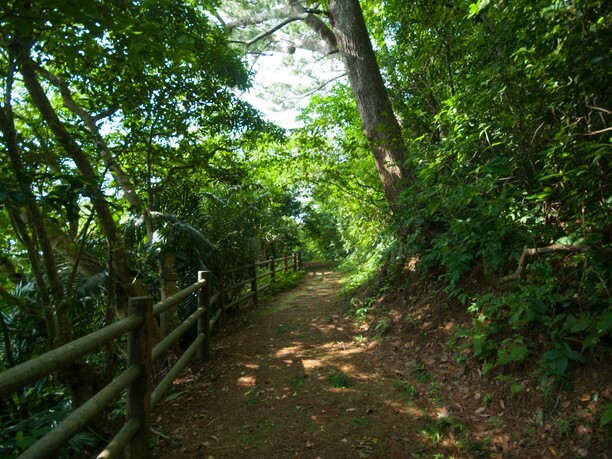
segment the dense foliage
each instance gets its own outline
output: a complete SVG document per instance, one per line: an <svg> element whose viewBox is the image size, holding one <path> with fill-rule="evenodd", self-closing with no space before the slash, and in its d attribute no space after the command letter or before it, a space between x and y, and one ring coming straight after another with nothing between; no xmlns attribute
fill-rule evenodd
<svg viewBox="0 0 612 459"><path fill-rule="evenodd" d="M584 362L588 353L604 350L612 335L611 255L610 132L610 60L606 43L610 42L612 17L608 2L593 1L557 2L518 2L409 2L386 2L384 10L374 2L364 2L373 40L407 144L408 166L417 176L403 195L403 208L393 224L398 236L384 247L370 237L381 219L345 221L341 210L334 213L339 238L347 242L352 235L368 247L349 241L348 252L386 253L388 264L415 266L420 275L444 281L448 293L461 301L474 315L474 329L460 332L472 355L483 361L486 369L541 359L541 378L565 381L568 362ZM348 142L359 127L358 120L341 107L349 104L345 88L337 85L335 102L315 100L313 110L321 109L320 121L330 114L338 121L325 129L341 156L356 151L356 143ZM350 205L345 194L322 195L321 205L343 210ZM550 252L525 257L520 266L525 272L516 271L524 247L532 249L550 248ZM361 192L362 211L368 207L369 195ZM340 120L352 127L338 130ZM311 119L307 131L319 126ZM365 270L361 259L355 269ZM333 196L342 196L340 206Z"/></svg>
<svg viewBox="0 0 612 459"><path fill-rule="evenodd" d="M609 259L611 254L609 109L610 61L606 51L612 18L607 2L527 2L515 1L449 5L422 3L407 11L398 5L396 15L387 15L382 31L399 44L391 48L381 43L381 59L389 64L386 68L410 142L411 160L420 180L411 191L402 225L422 228L409 238L425 272L437 271L448 284L447 291L463 300L476 317L472 341L473 353L488 363L487 367L525 361L530 355L535 329L548 335L550 350L542 356L542 375L563 377L569 360L584 361L582 354L612 337L612 318ZM491 281L514 271L523 247L538 248L555 244L564 249L529 259L524 277L473 295L461 285L461 279L472 274Z"/></svg>
<svg viewBox="0 0 612 459"><path fill-rule="evenodd" d="M476 358L487 372L538 360L541 382L559 381L569 386L568 366L604 355L612 337L610 149L612 5L602 0L485 0L360 2L406 148L406 178L398 204L388 201L350 88L342 79L321 85L300 117L303 127L286 133L262 120L259 114L236 95L250 85L243 50L259 54L268 49L294 52L296 47L333 54L334 39L317 46L317 27L331 23L324 12L328 2L291 3L164 0L149 1L14 0L0 5L0 334L0 370L12 367L49 349L108 324L124 314L128 297L148 294L161 299L193 281L197 269L218 271L257 257L279 254L302 243L313 256L336 261L351 273L353 287L378 272L416 270L419 277L438 281L473 314L473 327L456 332L462 358ZM26 448L113 376L123 361L117 349L108 348L79 365L25 390L0 404L0 455L11 455ZM71 448L82 448L96 440L88 435L73 438ZM269 33L256 28L281 25Z"/></svg>
<svg viewBox="0 0 612 459"><path fill-rule="evenodd" d="M145 2L104 1L94 2L41 0L34 2L5 2L0 8L1 143L0 150L0 326L0 370L19 364L65 342L98 329L124 315L128 297L145 293L162 299L194 281L197 270L219 271L255 258L294 249L298 232L292 224L296 208L293 196L258 173L247 158L259 137L281 138L281 131L263 121L255 110L237 98L234 91L248 87L247 72L238 53L229 47L224 32L208 19L213 3L203 2L197 7L180 0ZM0 456L11 455L26 448L111 379L124 359L119 349L110 347L0 403ZM97 441L90 434L74 437L70 447L79 449Z"/></svg>

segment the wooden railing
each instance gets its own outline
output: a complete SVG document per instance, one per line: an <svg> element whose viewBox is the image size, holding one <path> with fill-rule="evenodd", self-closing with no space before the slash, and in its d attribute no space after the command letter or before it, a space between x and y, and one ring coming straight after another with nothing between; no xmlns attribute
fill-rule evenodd
<svg viewBox="0 0 612 459"><path fill-rule="evenodd" d="M150 456L149 447L150 414L152 409L162 398L178 375L196 354L199 360L210 359L211 347L211 330L220 317L225 321L227 311L250 299L257 305L260 292L270 286L278 271L301 270L301 256L299 252L289 256L256 262L228 270L217 275L217 291L213 293L210 271L200 271L196 283L155 304L151 297L130 298L128 317L0 373L0 399L11 396L20 389L56 371L68 366L84 356L122 336L128 334L126 369L84 404L73 411L57 426L24 452L19 458L50 458L75 435L81 431L126 389L126 420L121 429L97 457L106 459L120 456L124 452L130 458L146 458ZM153 323L156 316L171 311L179 302L197 293L197 309L160 342L153 346ZM161 359L174 344L189 330L197 326L197 336L161 381L153 388L153 363ZM268 282L260 287L260 281L267 278Z"/></svg>

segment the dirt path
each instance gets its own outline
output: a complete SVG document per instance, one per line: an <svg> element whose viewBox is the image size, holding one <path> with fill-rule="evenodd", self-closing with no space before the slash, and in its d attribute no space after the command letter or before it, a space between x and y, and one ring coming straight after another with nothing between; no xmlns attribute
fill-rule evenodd
<svg viewBox="0 0 612 459"><path fill-rule="evenodd" d="M345 315L345 310L338 297L339 275L333 272L310 272L297 288L237 317L214 339L213 360L200 367L195 366L175 382L174 392L154 412L153 429L159 433L154 453L157 458L335 458L530 457L559 457L549 443L519 430L527 421L521 411L504 407L503 413L496 400L481 402L487 395L470 386L470 379L445 351L444 343L434 339L417 343L407 336L395 344L393 340L367 341Z"/></svg>
<svg viewBox="0 0 612 459"><path fill-rule="evenodd" d="M177 382L171 399L156 410L154 429L168 437L159 441L155 457L164 458L226 457L275 458L410 457L410 452L417 453L432 449L415 434L415 419L421 415L413 403L419 389L402 385L400 375L389 375L383 364L368 354L368 347L354 338L352 328L338 299L339 274L319 271L308 275L299 288L275 298L262 308L245 314L242 326L215 340L213 361ZM455 447L441 449L449 453L456 451Z"/></svg>

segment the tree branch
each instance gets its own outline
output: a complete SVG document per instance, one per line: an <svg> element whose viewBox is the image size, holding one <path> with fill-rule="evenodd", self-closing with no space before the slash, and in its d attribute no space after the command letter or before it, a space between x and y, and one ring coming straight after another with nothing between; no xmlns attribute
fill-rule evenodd
<svg viewBox="0 0 612 459"><path fill-rule="evenodd" d="M338 46L336 37L332 29L325 24L319 17L313 14L308 14L303 21L313 32L321 38L326 45L326 51L325 55L338 53ZM300 4L296 2L291 4L291 7L294 12L298 14L302 14L309 11Z"/></svg>
<svg viewBox="0 0 612 459"><path fill-rule="evenodd" d="M589 246L577 246L561 244L553 244L548 246L539 248L529 248L525 246L521 255L516 271L512 274L504 277L500 279L500 283L507 283L511 281L520 279L522 276L528 262L528 258L537 255L558 252L568 252L572 253L585 252L589 250Z"/></svg>
<svg viewBox="0 0 612 459"><path fill-rule="evenodd" d="M22 282L25 278L25 274L17 271L11 259L4 255L5 254L0 254L0 265L4 266L8 273L8 278L13 284L17 285Z"/></svg>
<svg viewBox="0 0 612 459"><path fill-rule="evenodd" d="M294 22L300 20L305 20L308 15L308 13L297 16L287 18L271 28L261 33L247 42L246 41L246 46L250 46L267 37L271 35L275 32L279 30L289 23Z"/></svg>
<svg viewBox="0 0 612 459"><path fill-rule="evenodd" d="M31 237L27 226L16 208L7 207L16 233L26 249L35 280L38 296L44 312L48 342L52 344L57 336L57 323L52 308L52 298L60 305L63 301L63 289L58 275L56 262L44 223L44 218L30 187L30 178L22 158L22 152L20 147L12 109L11 98L17 61L15 50L12 46L9 50L9 62L4 101L4 105L0 109L0 127L12 170L21 192L26 199L26 203L33 233ZM46 279L42 270L43 265L47 274Z"/></svg>
<svg viewBox="0 0 612 459"><path fill-rule="evenodd" d="M234 29L251 25L256 25L275 19L286 17L291 13L292 9L289 5L283 7L244 17L228 22L224 22L219 16L218 18L226 28L228 35L232 33Z"/></svg>
<svg viewBox="0 0 612 459"><path fill-rule="evenodd" d="M340 57L337 48L333 49L330 49L327 43L322 40L312 40L296 38L290 38L285 34L276 34L270 37L271 42L278 44L283 44L291 49L291 51L282 50L292 55L296 48L301 49L326 56Z"/></svg>
<svg viewBox="0 0 612 459"><path fill-rule="evenodd" d="M80 118L85 125L88 133L115 179L120 186L126 199L130 205L144 212L145 207L143 202L137 193L134 186L129 178L122 168L117 162L99 131L96 125L96 121L105 117L117 111L117 107L112 107L95 117L91 115L82 107L76 102L66 82L60 77L54 74L37 64L34 64L37 71L45 78L58 88L62 96L63 105Z"/></svg>
<svg viewBox="0 0 612 459"><path fill-rule="evenodd" d="M612 130L612 126L601 130L584 133L577 133L574 135L581 136L591 136L596 135Z"/></svg>
<svg viewBox="0 0 612 459"><path fill-rule="evenodd" d="M265 38L270 36L288 24L300 20L305 24L323 40L320 44L312 40L272 40L276 42L285 41L292 44L296 47L323 54L329 55L338 53L336 38L333 32L317 15L327 13L319 9L307 8L295 0L290 0L287 6L241 18L235 20L230 22L224 22L221 17L217 19L224 25L229 35L237 28L261 24L274 19L282 19L282 21L269 29L262 32L255 37L247 41L242 40L233 42L250 46Z"/></svg>
<svg viewBox="0 0 612 459"><path fill-rule="evenodd" d="M97 122L112 115L118 111L120 107L110 107L97 115L93 115L94 122Z"/></svg>
<svg viewBox="0 0 612 459"><path fill-rule="evenodd" d="M347 72L344 72L340 74L330 79L329 79L322 83L320 85L304 94L300 95L299 97L293 98L298 100L299 101L319 91L329 84L343 77L347 76Z"/></svg>
<svg viewBox="0 0 612 459"><path fill-rule="evenodd" d="M10 332L8 327L4 319L4 315L0 312L0 328L2 329L3 335L4 349L7 361L8 361L9 367L13 367L17 364L13 355L10 337ZM4 296L5 291L0 285L0 296Z"/></svg>

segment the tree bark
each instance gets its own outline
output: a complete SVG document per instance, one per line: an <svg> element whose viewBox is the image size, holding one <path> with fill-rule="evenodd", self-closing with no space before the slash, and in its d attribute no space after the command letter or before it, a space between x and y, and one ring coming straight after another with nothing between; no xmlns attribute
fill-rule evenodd
<svg viewBox="0 0 612 459"><path fill-rule="evenodd" d="M406 150L398 121L394 114L369 37L365 22L358 0L331 0L329 6L329 13L333 31L341 54L346 66L349 79L358 108L367 140L372 151L387 200L395 214L399 209L399 197L409 178L404 166L406 158Z"/></svg>

